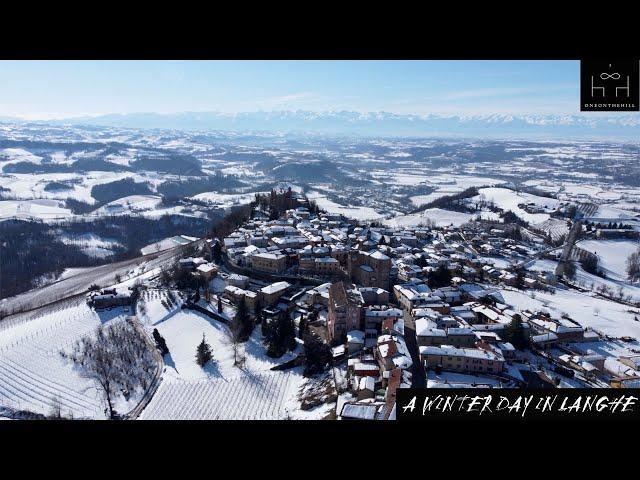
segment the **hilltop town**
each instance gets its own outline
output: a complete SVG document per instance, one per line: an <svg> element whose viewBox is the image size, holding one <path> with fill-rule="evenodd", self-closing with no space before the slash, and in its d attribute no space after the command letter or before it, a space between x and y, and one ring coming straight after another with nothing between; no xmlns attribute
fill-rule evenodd
<svg viewBox="0 0 640 480"><path fill-rule="evenodd" d="M550 261L562 259L563 248L552 249L524 237L517 225L493 229L480 222L456 227L419 226L411 228L395 228L361 222L321 211L314 203L290 190L261 197L251 207L250 218L223 238L207 240L202 259L182 259L179 264L212 283L212 274L225 288L217 294L234 309L246 308L254 326L263 330L292 322L299 340L326 345L327 351L315 373L330 372L337 396L335 415L339 418L386 419L395 417L395 391L399 387L540 388L569 387L637 387L640 383L640 353L638 340L626 335L615 337L567 311L558 311L536 297L563 297L566 291L576 293L557 269L527 269L532 260ZM317 365L317 349L305 348L297 357L302 364ZM204 309L217 303L206 286L206 300L200 300Z"/></svg>

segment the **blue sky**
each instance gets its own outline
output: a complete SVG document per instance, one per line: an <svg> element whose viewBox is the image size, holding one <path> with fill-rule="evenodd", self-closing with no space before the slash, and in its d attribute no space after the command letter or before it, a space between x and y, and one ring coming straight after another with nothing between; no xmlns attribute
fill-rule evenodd
<svg viewBox="0 0 640 480"><path fill-rule="evenodd" d="M503 113L526 114L573 114L579 111L579 61L0 61L0 116L15 116L31 119L44 119L113 113L206 111L241 112L279 110L350 110L364 112L384 111L401 114L482 114Z"/></svg>

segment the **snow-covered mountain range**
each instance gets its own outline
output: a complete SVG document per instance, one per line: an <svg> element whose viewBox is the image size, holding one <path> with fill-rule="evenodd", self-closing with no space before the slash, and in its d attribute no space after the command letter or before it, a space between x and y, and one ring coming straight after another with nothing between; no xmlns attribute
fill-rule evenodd
<svg viewBox="0 0 640 480"><path fill-rule="evenodd" d="M455 137L565 139L601 139L636 140L640 131L640 115L633 112L614 114L585 113L572 115L513 115L503 114L481 115L403 115L385 112L362 113L350 111L337 111L317 112L299 111L279 111L236 113L206 112L188 112L164 114L147 113L114 114L47 120L48 124L80 125L191 130L260 131L313 133L347 135L384 136L446 136ZM20 121L15 119L0 118L0 121Z"/></svg>

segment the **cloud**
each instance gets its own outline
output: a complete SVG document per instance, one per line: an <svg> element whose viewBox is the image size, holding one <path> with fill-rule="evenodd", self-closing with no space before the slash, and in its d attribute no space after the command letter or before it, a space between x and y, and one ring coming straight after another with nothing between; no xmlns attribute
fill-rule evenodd
<svg viewBox="0 0 640 480"><path fill-rule="evenodd" d="M442 101L451 101L468 99L511 96L528 95L542 95L563 90L573 90L578 91L580 85L574 84L557 84L553 85L536 86L520 87L497 87L463 90L446 93L438 98Z"/></svg>
<svg viewBox="0 0 640 480"><path fill-rule="evenodd" d="M289 106L293 104L304 104L318 99L318 96L312 92L300 92L279 96L271 97L256 101L252 103L263 108L275 108Z"/></svg>

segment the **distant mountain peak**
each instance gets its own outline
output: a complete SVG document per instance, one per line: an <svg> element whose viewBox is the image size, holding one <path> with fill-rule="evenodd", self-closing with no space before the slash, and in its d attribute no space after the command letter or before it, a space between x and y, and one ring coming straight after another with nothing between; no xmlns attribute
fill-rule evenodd
<svg viewBox="0 0 640 480"><path fill-rule="evenodd" d="M38 123L118 127L152 129L191 130L295 132L344 135L433 137L438 136L494 138L505 137L573 139L595 138L599 139L636 140L640 131L640 117L635 113L610 115L589 113L544 115L540 114L517 115L504 113L477 115L448 115L431 113L424 115L399 114L382 111L373 112L335 111L278 110L232 113L211 111L168 113L155 113L147 112L78 117Z"/></svg>

